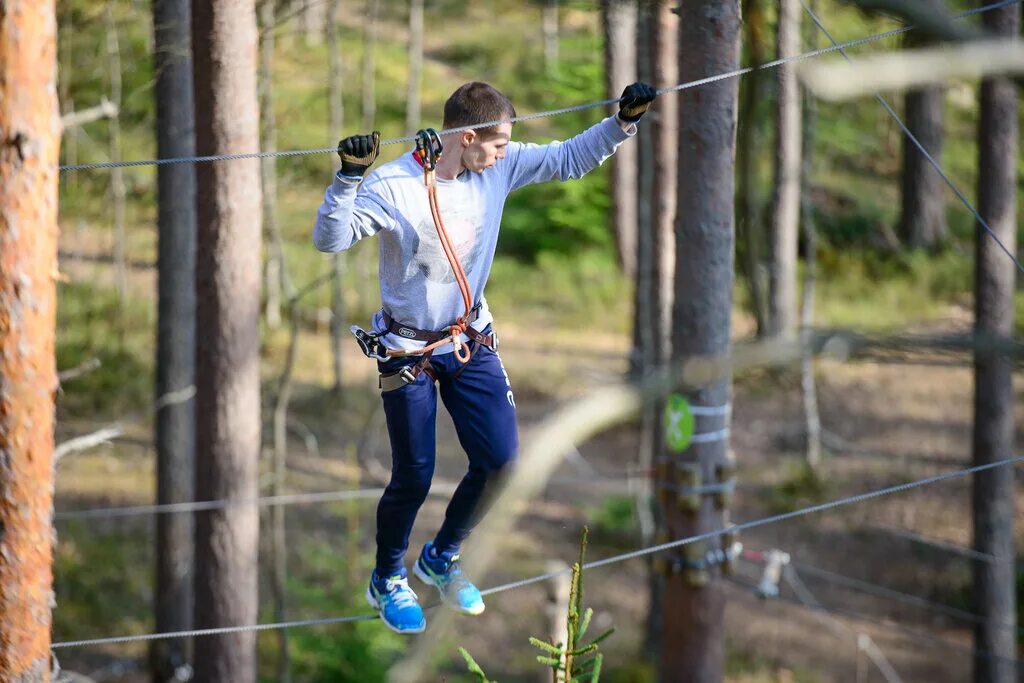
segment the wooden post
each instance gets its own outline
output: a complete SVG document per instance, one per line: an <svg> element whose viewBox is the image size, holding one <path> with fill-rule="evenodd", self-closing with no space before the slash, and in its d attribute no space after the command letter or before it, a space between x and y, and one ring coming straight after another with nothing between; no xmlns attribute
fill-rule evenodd
<svg viewBox="0 0 1024 683"><path fill-rule="evenodd" d="M737 112L737 81L728 80L679 94L679 166L687 171L678 175L676 244L686 246L677 252L673 309L673 362L680 364L693 357L728 353L734 277L734 165ZM719 683L724 675L724 592L714 567L706 575L699 571L673 572L666 577L663 601L660 676L662 683ZM739 60L740 0L692 0L679 6L679 80L687 81L736 69ZM665 503L662 516L672 539L722 529L726 512L713 496L702 496L696 512L689 512L676 502ZM692 443L681 453L672 453L678 474L691 465L704 483L717 481L719 467L728 464L728 439ZM692 405L719 407L729 404L731 379L721 379L689 394ZM698 418L698 433L720 430L726 416L716 419ZM696 560L699 543L682 548L687 560Z"/></svg>
<svg viewBox="0 0 1024 683"><path fill-rule="evenodd" d="M51 668L52 544L54 395L57 388L55 353L57 250L57 211L60 117L57 93L57 29L55 0L8 0L0 5L0 454L0 618L0 680L16 682L49 681Z"/></svg>
<svg viewBox="0 0 1024 683"><path fill-rule="evenodd" d="M974 584L975 608L984 619L975 628L975 648L980 653L975 659L975 680L981 683L1008 683L1016 680L1016 609L1014 535L1015 468L1001 467L973 475L974 548L993 557L990 561L975 561ZM1016 252L1017 211L1018 89L1011 79L990 79L982 82L978 136L979 160L978 211L1011 254ZM977 466L1015 456L1014 448L1014 391L1012 383L1013 361L1004 355L977 352L975 359L973 462ZM1014 304L1013 299L1017 272L1015 263L999 248L992 236L979 225L976 230L975 332L1009 338L1013 335ZM1003 37L1019 35L1022 9L1017 4L984 13L983 24L989 32Z"/></svg>

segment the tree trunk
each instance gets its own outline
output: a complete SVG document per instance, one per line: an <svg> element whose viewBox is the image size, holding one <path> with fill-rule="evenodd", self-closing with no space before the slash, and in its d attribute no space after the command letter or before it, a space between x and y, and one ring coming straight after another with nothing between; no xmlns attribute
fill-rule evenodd
<svg viewBox="0 0 1024 683"><path fill-rule="evenodd" d="M187 389L195 382L196 305L195 286L196 237L195 164L170 164L158 166L158 313L156 351L156 398ZM154 0L153 7L157 153L159 158L186 157L195 155L195 132L190 30L190 0ZM156 515L156 576L155 589L157 633L188 630L192 627L194 517L190 514ZM195 469L195 404L190 401L164 406L157 411L155 429L157 457L157 503L164 504L194 501ZM184 639L154 640L149 651L153 683L167 683L177 668L189 662L188 641Z"/></svg>
<svg viewBox="0 0 1024 683"><path fill-rule="evenodd" d="M654 364L661 367L671 356L671 316L675 270L675 230L678 141L678 96L661 97L649 113L651 131L648 136L658 142L654 147L653 168L654 174L652 195L648 198L653 214L654 285L650 305L656 319ZM678 17L671 11L679 4L674 0L659 0L652 6L651 38L652 84L659 89L678 84ZM663 576L650 570L650 603L647 624L646 649L653 658L659 650ZM659 418L651 425L652 465L665 455L661 422ZM659 401L653 413L656 417L663 415L664 403ZM655 533L663 524L655 508ZM651 476L649 470L642 475Z"/></svg>
<svg viewBox="0 0 1024 683"><path fill-rule="evenodd" d="M741 249L750 299L750 306L755 318L758 337L766 336L770 327L768 294L769 278L765 266L766 238L757 186L756 162L760 151L760 122L757 115L757 107L764 97L765 72L757 70L744 77L739 85L742 99L738 132L740 140L737 155L738 174L737 181L738 227L741 238ZM750 63L757 65L765 62L764 36L766 21L762 0L743 0L744 31Z"/></svg>
<svg viewBox="0 0 1024 683"><path fill-rule="evenodd" d="M260 447L259 337L261 232L260 171L257 159L198 164L197 171L198 256L197 261L198 326L197 369L197 499L254 499L258 494L257 469ZM193 5L193 39L198 155L246 153L259 147L259 135L256 73L257 35L254 0L217 0ZM256 507L247 505L199 514L196 523L196 628L210 628L254 624L257 617L257 553L259 522ZM253 632L198 638L195 650L197 682L256 681L255 636Z"/></svg>
<svg viewBox="0 0 1024 683"><path fill-rule="evenodd" d="M0 530L0 681L33 683L51 680L52 545L54 396L58 385L55 357L58 180L60 117L57 93L57 24L54 0L6 0L0 11L0 388Z"/></svg>
<svg viewBox="0 0 1024 683"><path fill-rule="evenodd" d="M902 211L900 221L900 233L904 243L911 247L933 249L939 247L948 237L948 227L945 214L945 184L941 177L920 151L907 137L903 137ZM909 91L905 96L905 118L907 127L935 159L941 161L944 135L943 126L944 90L941 86Z"/></svg>
<svg viewBox="0 0 1024 683"><path fill-rule="evenodd" d="M624 87L637 80L637 20L638 12L636 0L602 0L602 20L605 44L605 71L606 91L609 98L620 95ZM638 208L636 191L638 180L637 172L638 150L636 145L623 145L611 160L612 227L617 246L620 263L627 277L632 280L636 275L636 265ZM618 105L612 105L609 111L613 113L618 111Z"/></svg>
<svg viewBox="0 0 1024 683"><path fill-rule="evenodd" d="M341 12L341 0L331 0L327 29L327 37L329 56L329 115L330 137L338 137L342 135L344 112L342 96L343 70L342 65L342 55L338 38L338 23ZM333 392L337 398L341 396L343 384L343 346L345 339L343 285L342 279L345 271L345 252L339 252L332 255L331 310L331 340L333 375ZM340 167L340 159L334 155L335 171ZM420 9L420 22L422 28L422 3Z"/></svg>
<svg viewBox="0 0 1024 683"><path fill-rule="evenodd" d="M1013 530L1015 467L1000 467L973 475L974 549L993 557L990 561L974 561L974 593L976 610L985 619L975 627L975 680L984 683L1007 683L1017 680L1016 653L1016 608L1014 534ZM978 136L979 158L978 211L1011 254L1016 252L1017 209L1018 89L1011 79L991 79L982 82ZM1012 360L1002 355L975 353L975 375L973 461L977 466L1015 456L1013 407ZM976 230L975 331L980 334L1011 338L1013 331L1016 266L979 225ZM988 32L1005 37L1019 35L1021 10L1018 4L985 13L983 21Z"/></svg>
<svg viewBox="0 0 1024 683"><path fill-rule="evenodd" d="M300 18L304 41L307 46L317 45L322 42L324 35L324 30L326 10L326 0L299 0L304 3L301 11Z"/></svg>
<svg viewBox="0 0 1024 683"><path fill-rule="evenodd" d="M265 318L268 328L277 329L281 323L281 299L283 250L276 220L276 160L273 156L260 159L262 191L262 219L269 244L264 271L265 279ZM260 150L267 151L276 151L276 123L274 109L272 76L275 45L275 0L259 0L258 7L259 36L260 40L258 78L258 89L260 116Z"/></svg>
<svg viewBox="0 0 1024 683"><path fill-rule="evenodd" d="M114 216L114 234L113 257L115 268L115 282L120 305L124 306L127 296L124 230L125 226L126 192L122 167L110 168L110 183ZM121 63L117 28L113 15L113 1L105 3L104 20L106 33L109 77L109 98L120 113L122 94L122 84ZM113 163L122 161L122 146L119 115L110 117L108 123L109 131L110 159Z"/></svg>
<svg viewBox="0 0 1024 683"><path fill-rule="evenodd" d="M815 97L805 93L805 110L803 123L801 171L801 217L800 221L805 243L805 262L801 309L801 325L803 352L801 370L803 399L806 433L805 461L812 470L818 470L821 458L821 426L816 389L815 362L810 343L813 333L817 259L817 236L813 213L813 154L817 117ZM812 24L808 24L810 39L807 43L811 49L818 49L819 30ZM816 0L810 0L811 11L815 10Z"/></svg>
<svg viewBox="0 0 1024 683"><path fill-rule="evenodd" d="M378 26L379 0L366 0L366 14L364 26L364 40L362 60L362 125L364 134L371 132L374 125L375 113L375 54Z"/></svg>
<svg viewBox="0 0 1024 683"><path fill-rule="evenodd" d="M734 260L734 165L737 112L737 82L730 80L679 93L679 166L687 170L678 176L676 245L687 245L677 253L673 313L673 362L681 364L691 357L724 354L729 349ZM724 676L724 590L713 569L707 584L702 586L687 581L687 573L673 573L666 577L663 603L672 607L663 611L660 680L669 683L686 681L718 683ZM687 81L736 69L739 61L740 14L739 0L696 0L680 4L679 80ZM688 514L674 501L662 510L669 534L673 539L723 528L724 510L717 506L713 496L703 496L698 514ZM673 459L680 464L691 463L700 468L704 482L716 481L716 465L727 465L727 439L692 444ZM690 404L721 408L729 404L731 380L721 379L689 393ZM700 419L701 432L719 430L728 418Z"/></svg>
<svg viewBox="0 0 1024 683"><path fill-rule="evenodd" d="M542 27L544 43L544 59L545 71L548 76L555 76L558 71L559 49L559 13L558 0L545 0L542 17Z"/></svg>
<svg viewBox="0 0 1024 683"><path fill-rule="evenodd" d="M639 147L638 185L633 189L638 196L637 270L634 291L634 377L645 378L656 369L656 357L660 331L656 303L657 279L653 202L655 138L649 135L642 135L636 141ZM656 446L656 433L660 432L657 407L651 403L641 411L641 430L636 467L641 476L631 478L630 482L642 537L646 544L652 541L655 529L651 504L651 483L647 474L653 468ZM639 9L637 45L637 70L639 79L649 83L654 81L650 37L654 6L645 5Z"/></svg>
<svg viewBox="0 0 1024 683"><path fill-rule="evenodd" d="M410 0L409 11L408 79L407 84L406 107L406 135L412 135L420 128L421 110L420 89L421 89L423 58L423 37L424 9L423 0Z"/></svg>
<svg viewBox="0 0 1024 683"><path fill-rule="evenodd" d="M795 335L797 324L797 260L800 205L801 147L801 101L794 63L779 65L776 71L778 88L774 172L774 189L771 226L772 246L772 263L770 271L770 293L769 334L774 337ZM800 52L800 21L802 10L798 0L779 0L779 15L777 25L777 59L790 59Z"/></svg>

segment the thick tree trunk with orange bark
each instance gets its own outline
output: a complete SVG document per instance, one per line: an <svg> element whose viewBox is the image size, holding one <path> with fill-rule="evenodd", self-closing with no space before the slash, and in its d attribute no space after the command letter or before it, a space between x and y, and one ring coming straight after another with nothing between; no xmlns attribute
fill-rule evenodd
<svg viewBox="0 0 1024 683"><path fill-rule="evenodd" d="M57 95L56 12L54 0L8 0L0 5L0 454L0 602L0 680L14 683L50 681L50 634L52 601L52 539L54 395L57 385L54 350L57 249L57 199L60 119Z"/></svg>

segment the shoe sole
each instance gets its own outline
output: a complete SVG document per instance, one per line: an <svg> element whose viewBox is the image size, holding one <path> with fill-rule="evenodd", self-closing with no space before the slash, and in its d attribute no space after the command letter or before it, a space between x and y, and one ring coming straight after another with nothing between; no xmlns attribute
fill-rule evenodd
<svg viewBox="0 0 1024 683"><path fill-rule="evenodd" d="M442 590L433 580L421 567L418 560L414 565L413 570L413 574L422 582L437 589L441 600L446 606L456 612L464 615L475 616L482 614L485 610L485 605L482 603L480 609L475 611L464 608L448 600Z"/></svg>
<svg viewBox="0 0 1024 683"><path fill-rule="evenodd" d="M419 634L425 631L425 623L417 629L398 629L384 619L380 607L369 588L368 587L366 594L367 601L371 607L377 610L381 621L385 626L394 632L403 635Z"/></svg>

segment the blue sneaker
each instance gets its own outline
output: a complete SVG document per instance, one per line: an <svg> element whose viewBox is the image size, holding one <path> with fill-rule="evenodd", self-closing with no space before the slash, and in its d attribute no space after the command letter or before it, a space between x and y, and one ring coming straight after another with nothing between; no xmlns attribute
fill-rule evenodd
<svg viewBox="0 0 1024 683"><path fill-rule="evenodd" d="M435 555L432 541L424 547L414 567L414 574L424 582L437 588L442 601L457 612L472 615L479 615L484 611L485 606L480 592L462 573L458 554L447 554Z"/></svg>
<svg viewBox="0 0 1024 683"><path fill-rule="evenodd" d="M388 628L400 634L422 633L425 629L425 618L415 593L409 586L406 572L404 568L399 573L383 579L378 577L376 571L373 572L366 596L370 605L379 611L381 619Z"/></svg>

